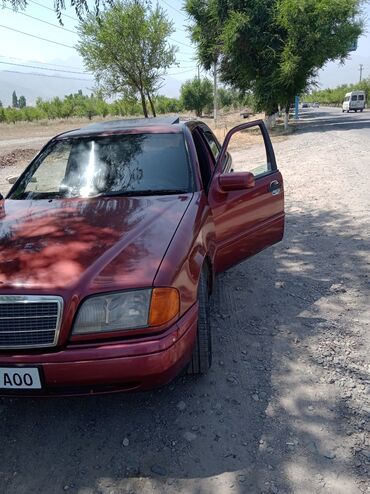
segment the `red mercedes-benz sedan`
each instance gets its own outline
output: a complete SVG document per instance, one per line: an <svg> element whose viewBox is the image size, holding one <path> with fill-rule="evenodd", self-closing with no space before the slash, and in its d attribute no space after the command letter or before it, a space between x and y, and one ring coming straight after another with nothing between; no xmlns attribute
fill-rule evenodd
<svg viewBox="0 0 370 494"><path fill-rule="evenodd" d="M228 132L222 147L205 123L197 121L179 123L178 119L157 119L99 123L59 135L45 146L16 181L5 199L0 198L0 394L32 395L83 394L146 389L166 384L184 369L193 374L204 374L211 365L212 356L209 303L215 275L282 239L284 228L284 198L282 177L277 167L269 135L262 121L243 124ZM227 149L231 138L238 132L243 136L252 131L251 148L262 153L237 171L232 157ZM253 144L256 133L261 135L261 144ZM241 147L237 152L240 160L244 155Z"/></svg>

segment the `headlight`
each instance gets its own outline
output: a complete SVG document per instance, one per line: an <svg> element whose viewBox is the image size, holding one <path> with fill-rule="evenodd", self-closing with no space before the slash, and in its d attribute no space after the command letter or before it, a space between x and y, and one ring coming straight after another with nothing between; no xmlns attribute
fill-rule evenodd
<svg viewBox="0 0 370 494"><path fill-rule="evenodd" d="M73 335L127 330L162 325L174 318L178 313L180 308L179 295L176 289L172 288L157 288L134 291L104 294L89 297L81 304L73 329Z"/></svg>

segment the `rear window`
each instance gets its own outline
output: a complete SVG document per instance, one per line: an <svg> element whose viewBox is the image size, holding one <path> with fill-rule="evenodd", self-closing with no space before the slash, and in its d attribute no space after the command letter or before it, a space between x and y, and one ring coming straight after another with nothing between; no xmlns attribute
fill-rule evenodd
<svg viewBox="0 0 370 494"><path fill-rule="evenodd" d="M363 101L364 99L364 95L359 95L358 98L359 101Z"/></svg>
<svg viewBox="0 0 370 494"><path fill-rule="evenodd" d="M357 101L357 95L352 95L351 100L353 101Z"/></svg>
<svg viewBox="0 0 370 494"><path fill-rule="evenodd" d="M184 193L192 190L192 179L183 134L123 134L118 136L78 138L58 140L50 144L25 173L16 189L11 192L10 199L34 199L74 197L89 197L99 195L154 195L164 193Z"/></svg>

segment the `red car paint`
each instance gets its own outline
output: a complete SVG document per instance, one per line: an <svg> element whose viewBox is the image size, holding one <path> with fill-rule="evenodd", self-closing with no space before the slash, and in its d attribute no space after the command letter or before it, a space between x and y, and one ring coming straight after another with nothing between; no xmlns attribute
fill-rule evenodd
<svg viewBox="0 0 370 494"><path fill-rule="evenodd" d="M207 191L203 188L196 147L192 135L200 122L192 122L187 124L125 128L120 130L95 132L99 135L123 133L184 133L196 185L193 193L163 196L44 200L31 201L5 199L0 218L0 295L60 295L65 302L57 347L25 350L0 350L0 366L39 366L45 383L41 394L79 394L152 388L169 382L184 368L191 357L197 329L197 285L203 264L207 263L212 276L281 240L284 229L284 198L282 177L277 169L271 143L262 122L257 122L263 132L273 169L269 174L256 180L253 187L249 177L244 178L245 187L240 190L222 190L220 186L221 161L214 163L209 149L209 163L213 176ZM72 324L81 301L89 295L120 290L168 286L178 288L181 304L179 317L164 326L95 335L71 336ZM84 129L58 137L92 135ZM280 187L278 195L271 193L271 186L276 181ZM223 161L226 151L226 145L219 153ZM238 181L226 178L223 183L233 183ZM17 390L16 394L28 394L23 390Z"/></svg>

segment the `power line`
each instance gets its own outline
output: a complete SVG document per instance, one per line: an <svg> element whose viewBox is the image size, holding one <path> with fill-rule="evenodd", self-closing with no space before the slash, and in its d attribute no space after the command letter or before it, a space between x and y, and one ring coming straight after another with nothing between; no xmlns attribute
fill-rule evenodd
<svg viewBox="0 0 370 494"><path fill-rule="evenodd" d="M60 26L57 25L44 20L37 17L35 17L20 11L16 11L17 14L19 14L23 15L27 17L43 23L53 27L59 29L72 33L76 35L77 34L76 31ZM9 7L5 7L5 8L14 12L14 10L13 9Z"/></svg>
<svg viewBox="0 0 370 494"><path fill-rule="evenodd" d="M87 73L86 72L74 71L57 69L51 68L41 67L33 65L15 63L3 61L0 61L0 64L4 64L8 65L24 67L28 68L32 68L40 70L50 71L57 72L69 73L76 74L87 75Z"/></svg>
<svg viewBox="0 0 370 494"><path fill-rule="evenodd" d="M30 76L46 77L53 78L65 79L66 80L85 81L91 83L93 79L87 79L71 77L66 77L55 75L44 74L32 73L34 72L27 73L19 71L9 70L4 70L1 72L13 73L25 75Z"/></svg>
<svg viewBox="0 0 370 494"><path fill-rule="evenodd" d="M42 67L35 65L23 64L5 61L0 61L0 64L16 66L35 69L40 70L56 72L76 74L87 75L89 73L78 71L64 70L47 67ZM6 69L1 72L7 72L18 73L26 75L35 75L49 77L54 77L65 78L58 76L54 76L50 74L39 74L31 72L18 72ZM178 75L186 73L193 72L197 68L193 66L189 68L179 66L180 69L184 68L186 69L179 72L171 72L164 75ZM88 80L84 79L74 78L77 80ZM72 78L67 77L68 80ZM62 66L57 65L61 68Z"/></svg>
<svg viewBox="0 0 370 494"><path fill-rule="evenodd" d="M55 12L54 9L51 8L41 4L33 0L28 0L29 2L34 4L42 8L46 9L50 11ZM184 13L177 9L173 7L164 0L162 0L166 5L182 15L182 16L187 17ZM77 22L81 22L80 21L77 17L74 17L64 13L62 13L62 17L64 17L68 18ZM183 29L179 28L176 28L176 30L181 31L187 33L187 31ZM188 46L190 45L186 45L184 46Z"/></svg>
<svg viewBox="0 0 370 494"><path fill-rule="evenodd" d="M68 73L75 74L88 75L88 73L86 72L77 71L65 70L57 69L50 67L42 67L35 65L31 65L24 63L17 63L5 61L0 61L0 65L1 64L16 66L30 68L41 70L56 72ZM188 69L184 71L191 70L195 68L192 66L181 66L178 68L183 69ZM58 67L63 67L59 65L58 65Z"/></svg>
<svg viewBox="0 0 370 494"><path fill-rule="evenodd" d="M170 40L174 42L189 48L191 48L191 45L184 43L180 41L178 41L172 38L167 38Z"/></svg>
<svg viewBox="0 0 370 494"><path fill-rule="evenodd" d="M25 59L10 56L4 57L6 56L0 55L1 58L7 58L11 60L16 60L25 63L30 63L34 64L34 63L43 65L47 65L55 67L65 68L69 69L78 70L79 68L74 66L64 65L51 63L43 62L35 60L23 60ZM54 69L49 69L52 70Z"/></svg>
<svg viewBox="0 0 370 494"><path fill-rule="evenodd" d="M28 0L29 3L32 3L38 6L53 12L55 15L55 10L51 8L41 4L33 0ZM73 20L79 22L79 18L78 20L77 17L74 17L64 13L63 12L62 16Z"/></svg>
<svg viewBox="0 0 370 494"><path fill-rule="evenodd" d="M6 26L0 24L0 27L31 37L44 41L52 43L58 45L73 49L75 49L73 46L69 45L45 38L37 36L32 34Z"/></svg>
<svg viewBox="0 0 370 494"><path fill-rule="evenodd" d="M169 4L166 0L161 0L166 6L172 9L181 15L185 17L187 16L183 13L183 12Z"/></svg>
<svg viewBox="0 0 370 494"><path fill-rule="evenodd" d="M5 69L5 70L0 71L2 72L15 73L25 75L29 75L42 77L61 78L59 79L76 80L83 81L92 82L92 79L87 79L71 77L65 77L56 75L46 74L40 74L33 72L27 72L17 71ZM164 74L164 76L169 75L173 76L180 75L186 73L194 72L196 69L196 67L191 68L193 69L189 69L184 71ZM44 68L38 67L34 67L38 69L42 69ZM5 62L0 62L0 63L4 63ZM43 69L46 70L48 69ZM63 72L65 71L60 71Z"/></svg>
<svg viewBox="0 0 370 494"><path fill-rule="evenodd" d="M11 60L15 60L19 62L21 62L25 64L33 64L49 66L56 67L64 69L72 69L73 71L77 70L78 71L79 67L74 66L57 64L53 63L44 62L36 60L28 60L21 58L9 56L6 56L0 55L0 58L6 58ZM172 65L172 69L173 68L179 67L181 69L185 69L190 68L194 65L189 65L189 64L193 61L188 59L186 60L178 60L179 62L179 66L175 64ZM80 73L85 73L87 72L77 72ZM186 65L182 65L183 63L188 65ZM51 67L50 70L54 70Z"/></svg>
<svg viewBox="0 0 370 494"><path fill-rule="evenodd" d="M168 75L178 75L186 73L192 72L196 70L196 67L191 68L193 69L189 69L181 72L171 73L165 74Z"/></svg>
<svg viewBox="0 0 370 494"><path fill-rule="evenodd" d="M67 77L55 75L46 74L42 74L31 72L28 73L20 71L11 70L5 69L7 70L0 71L2 72L18 74L30 76L45 77L52 78L56 78L66 80L82 81L91 83L93 79L88 79L72 77ZM193 72L197 69L195 68L181 72L164 74L164 76L175 76L187 73Z"/></svg>
<svg viewBox="0 0 370 494"><path fill-rule="evenodd" d="M52 27L60 29L73 34L77 35L76 31L71 30L62 26L59 26L39 18L40 17L35 17L30 15L23 12L18 11L17 14L18 13L25 16L40 22L48 25ZM179 41L173 38L169 38L171 41L178 44L186 47L191 48L191 45L185 43L181 41ZM32 1L31 3L33 3L48 10L52 10L53 11L54 10L50 8L42 5L36 2ZM61 44L53 41L44 39L45 41L49 41L54 43L57 44ZM13 9L9 7L4 7L7 9L13 11ZM22 33L31 36L38 38L37 37L27 33ZM66 46L70 47L70 46L62 44L62 46ZM4 27L6 26L2 26L0 27ZM78 21L77 17L76 20ZM10 29L12 28L7 28Z"/></svg>
<svg viewBox="0 0 370 494"><path fill-rule="evenodd" d="M177 27L176 26L175 30L178 31L186 33L189 32L187 30Z"/></svg>

